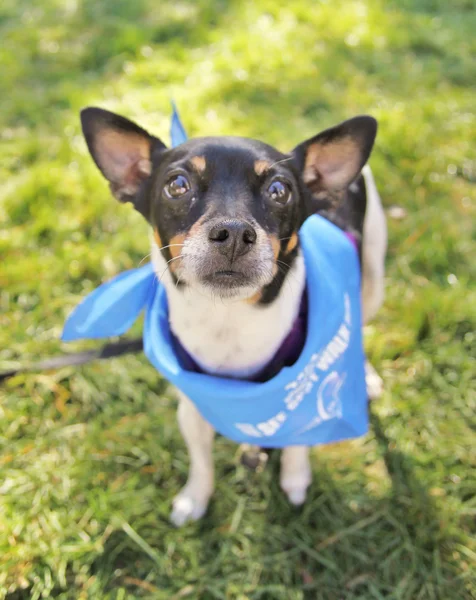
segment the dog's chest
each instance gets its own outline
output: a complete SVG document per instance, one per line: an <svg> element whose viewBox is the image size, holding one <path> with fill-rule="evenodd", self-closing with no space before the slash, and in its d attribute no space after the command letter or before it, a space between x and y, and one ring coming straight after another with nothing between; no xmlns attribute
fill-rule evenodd
<svg viewBox="0 0 476 600"><path fill-rule="evenodd" d="M170 321L172 330L187 351L202 369L211 372L239 376L246 376L258 371L271 359L281 340L286 334L285 326L277 310L255 307L241 306L237 307L229 306L212 307L198 306L196 302L189 302L185 299L183 307L174 306L170 313Z"/></svg>
<svg viewBox="0 0 476 600"><path fill-rule="evenodd" d="M270 362L289 332L298 313L305 279L304 262L300 255L287 278L279 295L273 303L268 306L252 305L242 301L223 303L220 299L213 300L191 290L178 290L173 286L166 285L169 304L169 315L171 330L185 349L200 367L206 372L237 377L249 377L257 373Z"/></svg>

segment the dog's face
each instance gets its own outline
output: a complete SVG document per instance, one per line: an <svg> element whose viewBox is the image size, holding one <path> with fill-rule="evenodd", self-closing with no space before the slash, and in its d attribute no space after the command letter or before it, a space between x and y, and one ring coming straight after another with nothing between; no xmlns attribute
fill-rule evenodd
<svg viewBox="0 0 476 600"><path fill-rule="evenodd" d="M316 201L322 205L343 193L360 171L369 156L376 133L376 121L370 117L356 117L301 144L290 154L284 154L262 142L238 137L197 138L171 149L130 121L101 109L87 108L81 113L83 129L89 149L97 165L110 183L113 194L122 201L131 201L153 227L155 239L178 285L192 286L203 293L222 298L247 299L252 302L268 303L275 297L298 252L298 230L305 219L316 210Z"/></svg>

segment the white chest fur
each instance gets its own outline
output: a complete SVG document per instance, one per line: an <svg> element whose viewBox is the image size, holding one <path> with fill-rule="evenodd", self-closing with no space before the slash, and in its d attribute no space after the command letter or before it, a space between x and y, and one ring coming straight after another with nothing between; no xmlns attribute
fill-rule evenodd
<svg viewBox="0 0 476 600"><path fill-rule="evenodd" d="M301 297L305 282L305 269L303 256L299 254L286 278L278 297L268 306L253 305L244 301L222 300L206 296L189 287L177 289L169 272L164 272L166 262L154 242L152 248L152 260L155 270L166 289L168 300L170 325L173 332L187 351L203 370L210 373L245 378L259 372L272 358L290 330L299 310Z"/></svg>

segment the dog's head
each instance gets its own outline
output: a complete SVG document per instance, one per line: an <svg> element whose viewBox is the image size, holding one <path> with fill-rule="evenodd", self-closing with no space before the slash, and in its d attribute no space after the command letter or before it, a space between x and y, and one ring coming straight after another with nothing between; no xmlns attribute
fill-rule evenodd
<svg viewBox="0 0 476 600"><path fill-rule="evenodd" d="M122 202L131 202L153 227L155 239L177 283L198 288L201 292L212 295L267 303L275 297L298 252L298 229L308 216L341 195L358 175L370 154L376 133L376 121L370 116L355 117L300 144L289 154L284 154L263 142L237 137L215 137L195 138L173 149L167 149L163 143L129 120L98 108L87 108L81 112L82 127L92 157L110 185L113 194Z"/></svg>

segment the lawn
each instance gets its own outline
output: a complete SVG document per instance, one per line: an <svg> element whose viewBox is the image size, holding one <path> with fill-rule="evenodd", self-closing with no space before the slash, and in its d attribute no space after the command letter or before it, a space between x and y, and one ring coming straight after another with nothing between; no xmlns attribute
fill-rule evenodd
<svg viewBox="0 0 476 600"><path fill-rule="evenodd" d="M17 375L0 386L0 598L82 600L182 599L291 600L458 600L476 598L475 494L476 287L475 234L476 129L474 85L476 81L476 4L474 0L289 1L281 0L3 0L0 6L0 370L64 352L96 347L97 343L60 344L59 337L65 317L87 292L120 271L137 266L149 251L146 225L131 207L115 203L90 158L80 133L78 110L92 103L130 116L167 141L171 97L176 100L189 135L236 134L260 138L285 150L335 122L366 111L379 119L380 129L371 163L386 209L398 204L402 218L390 218L386 303L365 337L369 356L385 380L385 395L371 406L372 431L363 439L313 450L314 481L306 504L299 510L289 507L277 484L279 454L273 453L263 473L253 473L240 465L236 446L223 438L216 440L217 490L205 519L179 530L168 525L171 500L186 479L188 459L176 425L174 396L142 355L131 355L78 368Z"/></svg>

